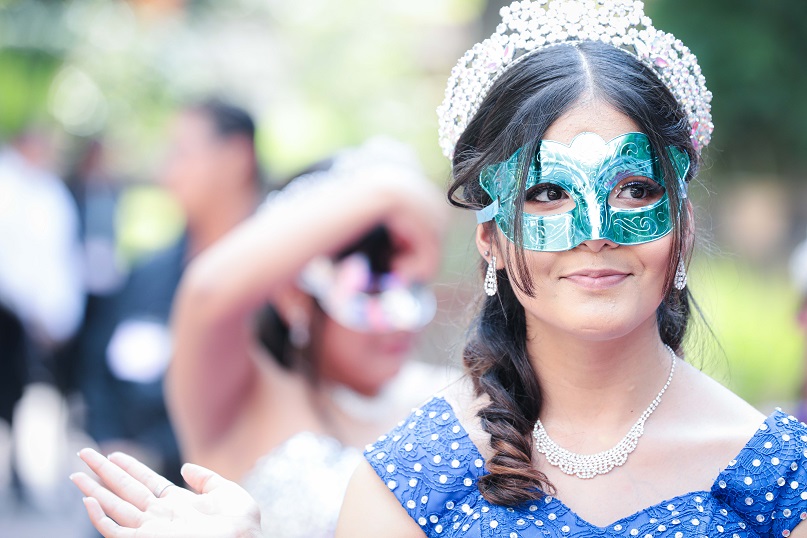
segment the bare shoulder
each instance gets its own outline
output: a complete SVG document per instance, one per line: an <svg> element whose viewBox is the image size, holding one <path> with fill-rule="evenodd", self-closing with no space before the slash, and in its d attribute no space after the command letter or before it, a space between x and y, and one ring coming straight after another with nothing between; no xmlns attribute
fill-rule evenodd
<svg viewBox="0 0 807 538"><path fill-rule="evenodd" d="M668 420L664 422L670 427L669 433L681 440L709 446L717 455L730 457L737 454L755 433L766 418L763 414L726 387L691 365L682 361L679 365L675 386L671 388L665 398L670 405L667 408Z"/></svg>
<svg viewBox="0 0 807 538"><path fill-rule="evenodd" d="M347 488L335 534L336 538L374 538L380 536L391 538L424 538L425 535L418 524L410 517L394 495L378 476L367 462L362 462L357 468Z"/></svg>
<svg viewBox="0 0 807 538"><path fill-rule="evenodd" d="M719 418L724 422L729 422L737 425L750 423L757 426L766 418L763 414L728 388L688 363L681 362L681 387L690 395L687 399L692 407L697 408L699 413L712 419Z"/></svg>

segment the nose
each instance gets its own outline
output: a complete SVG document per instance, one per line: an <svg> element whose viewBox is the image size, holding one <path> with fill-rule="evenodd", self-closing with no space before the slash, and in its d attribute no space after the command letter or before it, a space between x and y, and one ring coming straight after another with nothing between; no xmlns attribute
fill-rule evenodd
<svg viewBox="0 0 807 538"><path fill-rule="evenodd" d="M591 237L597 239L601 237L602 229L602 213L604 209L597 199L596 194L593 192L586 195L587 217L591 227Z"/></svg>
<svg viewBox="0 0 807 538"><path fill-rule="evenodd" d="M580 243L579 247L587 248L593 252L597 253L606 248L616 248L617 244L612 241L608 239L590 239Z"/></svg>

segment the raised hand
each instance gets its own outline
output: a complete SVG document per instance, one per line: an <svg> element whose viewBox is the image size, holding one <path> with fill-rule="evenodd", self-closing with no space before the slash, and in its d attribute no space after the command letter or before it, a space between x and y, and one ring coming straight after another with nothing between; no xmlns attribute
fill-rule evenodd
<svg viewBox="0 0 807 538"><path fill-rule="evenodd" d="M449 217L448 205L440 190L431 182L418 174L397 168L379 165L365 168L352 179L352 185L356 192L353 196L359 206L368 205L367 199L386 199L391 201L383 215L382 222L391 234L396 251L392 261L393 269L404 277L415 281L428 282L435 276L442 254L442 241Z"/></svg>
<svg viewBox="0 0 807 538"><path fill-rule="evenodd" d="M258 505L241 487L209 470L193 464L185 464L181 472L187 482L198 494L174 485L169 481L135 459L123 453L115 453L106 458L92 449L83 449L78 456L103 480L101 485L88 475L81 472L71 475L71 479L85 495L84 503L93 525L105 538L261 538L260 511Z"/></svg>

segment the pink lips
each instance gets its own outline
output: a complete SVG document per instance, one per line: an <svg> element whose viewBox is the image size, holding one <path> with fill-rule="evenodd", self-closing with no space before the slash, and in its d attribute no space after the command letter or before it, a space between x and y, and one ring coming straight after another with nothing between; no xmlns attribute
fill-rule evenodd
<svg viewBox="0 0 807 538"><path fill-rule="evenodd" d="M631 274L615 270L605 269L599 270L582 270L567 274L563 278L581 287L593 290L604 290L622 283Z"/></svg>

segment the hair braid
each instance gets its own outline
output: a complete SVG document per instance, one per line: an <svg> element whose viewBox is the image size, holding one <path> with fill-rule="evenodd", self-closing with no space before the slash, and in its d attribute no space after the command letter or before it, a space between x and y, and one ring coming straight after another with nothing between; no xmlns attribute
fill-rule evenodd
<svg viewBox="0 0 807 538"><path fill-rule="evenodd" d="M545 475L535 468L532 459L533 449L532 428L537 419L542 399L540 388L526 350L526 326L524 310L516 298L505 271L501 270L497 272L499 292L498 297L487 297L472 328L473 332L464 351L463 361L472 379L477 396L485 395L489 396L489 404L478 412L482 427L490 436L490 445L495 454L486 462L489 473L478 480L479 490L488 501L501 505L515 505L524 501L524 492L533 491L540 496L540 490L551 491L552 487Z"/></svg>

